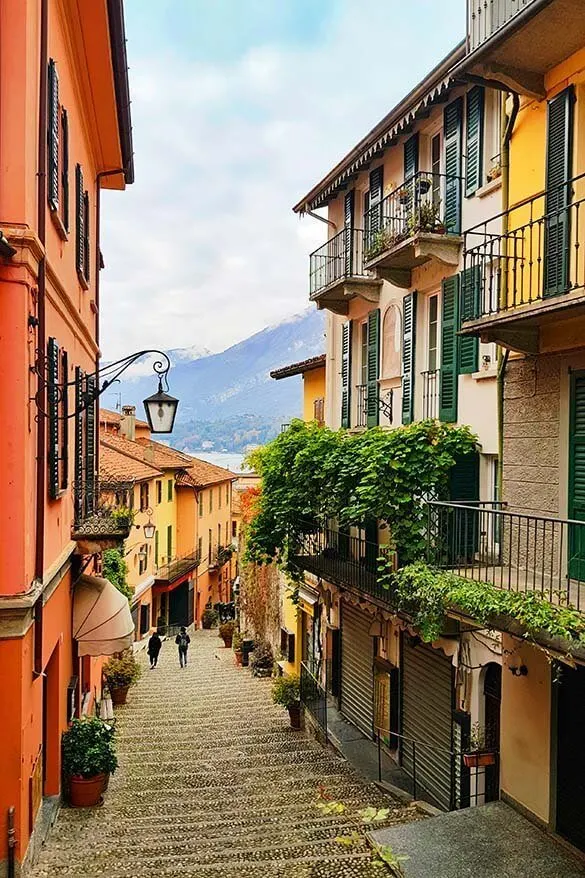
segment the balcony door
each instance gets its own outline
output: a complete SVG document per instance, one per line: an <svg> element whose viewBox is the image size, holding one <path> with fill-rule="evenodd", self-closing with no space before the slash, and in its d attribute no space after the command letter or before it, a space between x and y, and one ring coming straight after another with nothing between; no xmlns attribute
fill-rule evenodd
<svg viewBox="0 0 585 878"><path fill-rule="evenodd" d="M571 380L570 420L569 443L569 518L585 522L585 371L572 373ZM569 578L585 583L585 523L582 527L575 525L570 527L569 536L569 557L568 562Z"/></svg>
<svg viewBox="0 0 585 878"><path fill-rule="evenodd" d="M566 293L570 285L570 203L572 199L572 186L567 182L571 179L572 156L574 92L572 88L568 88L548 103L548 113L544 246L544 297Z"/></svg>

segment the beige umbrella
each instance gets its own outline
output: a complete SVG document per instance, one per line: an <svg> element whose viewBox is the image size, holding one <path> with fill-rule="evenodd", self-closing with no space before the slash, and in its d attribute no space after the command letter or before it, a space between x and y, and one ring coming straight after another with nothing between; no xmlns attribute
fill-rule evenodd
<svg viewBox="0 0 585 878"><path fill-rule="evenodd" d="M75 585L73 601L73 636L78 641L78 655L112 655L132 646L134 635L134 625L127 598L107 579L83 574Z"/></svg>

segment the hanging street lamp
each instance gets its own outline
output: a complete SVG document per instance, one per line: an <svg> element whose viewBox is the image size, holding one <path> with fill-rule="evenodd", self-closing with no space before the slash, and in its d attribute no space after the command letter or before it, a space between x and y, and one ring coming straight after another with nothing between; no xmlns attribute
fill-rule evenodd
<svg viewBox="0 0 585 878"><path fill-rule="evenodd" d="M156 530L156 526L150 519L143 527L144 536L148 541L154 538Z"/></svg>
<svg viewBox="0 0 585 878"><path fill-rule="evenodd" d="M144 400L144 405L149 426L152 433L171 433L173 429L176 414L179 400L163 391L162 382L159 378L159 387L157 392Z"/></svg>

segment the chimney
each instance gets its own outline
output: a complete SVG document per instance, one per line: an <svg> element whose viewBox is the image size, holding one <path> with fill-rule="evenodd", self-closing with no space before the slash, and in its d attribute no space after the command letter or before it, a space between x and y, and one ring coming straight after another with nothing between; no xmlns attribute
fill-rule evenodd
<svg viewBox="0 0 585 878"><path fill-rule="evenodd" d="M122 435L128 440L135 441L136 411L135 406L126 405L122 407L121 413L120 430Z"/></svg>

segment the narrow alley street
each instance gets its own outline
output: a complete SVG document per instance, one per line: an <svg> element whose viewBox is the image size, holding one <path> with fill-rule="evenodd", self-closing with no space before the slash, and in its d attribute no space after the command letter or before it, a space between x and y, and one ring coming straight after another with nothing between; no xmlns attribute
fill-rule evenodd
<svg viewBox="0 0 585 878"><path fill-rule="evenodd" d="M344 761L289 727L287 713L270 702L270 680L253 678L248 670L235 668L231 650L225 650L214 632L198 631L192 638L189 666L180 670L174 644L165 642L158 667L151 672L144 664L142 679L130 693L128 706L117 708L119 770L112 779L102 807L88 811L64 808L33 873L36 878L47 876L184 876L242 878L325 878L344 876L368 878L386 873L371 863L371 854L364 839L348 847L335 841L335 836L352 834L357 826L344 815L324 815L314 806L320 784L335 800L344 802L352 812L365 806L392 807L388 823L411 821L419 816L415 810L382 797L375 786L364 783Z"/></svg>

